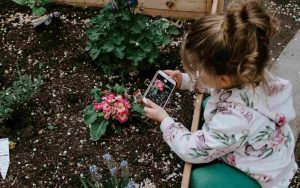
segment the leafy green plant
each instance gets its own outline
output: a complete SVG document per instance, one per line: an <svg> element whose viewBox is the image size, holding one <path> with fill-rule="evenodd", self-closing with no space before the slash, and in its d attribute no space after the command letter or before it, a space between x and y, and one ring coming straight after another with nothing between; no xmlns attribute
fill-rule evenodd
<svg viewBox="0 0 300 188"><path fill-rule="evenodd" d="M89 168L91 176L91 178L82 178L80 177L81 182L84 188L90 188L88 187L97 188L132 188L136 187L134 182L129 180L129 177L128 162L123 160L119 165L114 161L110 154L106 153L108 154L103 155L103 160L110 172L110 176L107 177L103 177L98 171L98 169L96 165L91 165Z"/></svg>
<svg viewBox="0 0 300 188"><path fill-rule="evenodd" d="M22 75L19 71L19 79L13 82L12 86L11 86L4 90L0 91L0 120L10 118L11 114L21 105L25 102L29 100L37 91L43 82L40 74L37 79L32 79L31 75L26 75L28 74Z"/></svg>
<svg viewBox="0 0 300 188"><path fill-rule="evenodd" d="M144 115L143 107L137 102L133 101L132 97L128 95L126 88L117 84L113 87L107 85L107 90L103 92L99 89L95 88L91 90L91 94L93 98L93 103L85 108L84 113L84 123L88 125L90 130L91 139L95 141L99 140L101 136L105 134L107 126L110 124L115 130L118 134L121 130L121 126L119 125L126 123L130 117L135 116L139 116L139 117Z"/></svg>
<svg viewBox="0 0 300 188"><path fill-rule="evenodd" d="M160 54L160 51L158 47L169 44L171 40L170 36L179 34L179 32L174 25L172 25L169 21L161 19L152 20L145 16L146 15L135 14L134 11L138 4L136 0L111 0L111 2L101 10L99 15L91 19L89 28L86 33L89 40L86 49L91 57L95 61L98 66L102 68L105 73L109 74L115 71L122 74L137 70L144 70L153 64Z"/></svg>
<svg viewBox="0 0 300 188"><path fill-rule="evenodd" d="M46 13L46 9L44 7L45 5L51 1L52 0L12 0L16 3L20 5L22 5L30 7L32 10L32 14L36 16L41 16L45 14Z"/></svg>

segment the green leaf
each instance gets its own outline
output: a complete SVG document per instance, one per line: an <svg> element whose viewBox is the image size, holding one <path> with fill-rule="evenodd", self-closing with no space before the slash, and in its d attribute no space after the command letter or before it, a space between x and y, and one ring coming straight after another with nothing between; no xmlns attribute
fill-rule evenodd
<svg viewBox="0 0 300 188"><path fill-rule="evenodd" d="M96 111L92 110L90 111L88 111L84 116L84 123L88 125L92 124L97 119L98 113Z"/></svg>
<svg viewBox="0 0 300 188"><path fill-rule="evenodd" d="M84 179L80 177L80 180L84 188L89 188Z"/></svg>
<svg viewBox="0 0 300 188"><path fill-rule="evenodd" d="M178 29L174 26L170 26L167 31L169 34L174 35L178 35L179 33Z"/></svg>
<svg viewBox="0 0 300 188"><path fill-rule="evenodd" d="M123 59L125 55L125 52L124 51L120 51L120 49L118 49L114 51L115 56L119 58L119 59Z"/></svg>
<svg viewBox="0 0 300 188"><path fill-rule="evenodd" d="M46 9L44 7L40 7L38 8L34 8L32 11L32 13L36 16L41 16L45 14L46 13Z"/></svg>
<svg viewBox="0 0 300 188"><path fill-rule="evenodd" d="M99 118L94 122L92 123L90 127L90 132L91 138L94 142L95 141L99 140L101 136L105 134L107 126L109 123L108 121L103 119L104 118Z"/></svg>
<svg viewBox="0 0 300 188"><path fill-rule="evenodd" d="M168 37L164 37L162 40L162 44L165 45L169 44L170 42L171 44L171 39Z"/></svg>
<svg viewBox="0 0 300 188"><path fill-rule="evenodd" d="M101 49L96 48L92 47L89 52L90 57L91 55L92 60L98 59L97 58L99 55L101 51Z"/></svg>
<svg viewBox="0 0 300 188"><path fill-rule="evenodd" d="M141 34L141 30L142 30L140 26L138 24L134 24L130 29L129 32L133 33L134 34Z"/></svg>
<svg viewBox="0 0 300 188"><path fill-rule="evenodd" d="M139 28L143 30L144 29L147 27L146 22L147 24L149 19L145 16L141 16L141 15L137 17L136 18L136 22L139 26Z"/></svg>
<svg viewBox="0 0 300 188"><path fill-rule="evenodd" d="M126 90L124 87L118 84L116 84L113 88L114 91L118 94L124 94Z"/></svg>
<svg viewBox="0 0 300 188"><path fill-rule="evenodd" d="M121 15L121 19L124 21L129 21L130 19L130 12L128 11L123 11Z"/></svg>
<svg viewBox="0 0 300 188"><path fill-rule="evenodd" d="M152 50L152 46L150 42L144 42L143 44L142 42L141 49L146 52L151 52Z"/></svg>
<svg viewBox="0 0 300 188"><path fill-rule="evenodd" d="M125 36L123 35L121 34L123 33L114 33L111 38L112 42L117 45L121 45L119 44L123 43L121 42L125 40Z"/></svg>
<svg viewBox="0 0 300 188"><path fill-rule="evenodd" d="M112 90L113 90L113 87L108 84L106 86L107 89Z"/></svg>
<svg viewBox="0 0 300 188"><path fill-rule="evenodd" d="M106 43L100 48L107 52L110 52L114 50L114 45L112 43L108 42L109 43Z"/></svg>
<svg viewBox="0 0 300 188"><path fill-rule="evenodd" d="M20 5L26 5L27 4L27 0L13 0L14 2Z"/></svg>
<svg viewBox="0 0 300 188"><path fill-rule="evenodd" d="M86 33L87 35L89 40L94 41L98 41L99 39L100 33L96 31L98 30L95 29L89 29L89 31L88 29Z"/></svg>
<svg viewBox="0 0 300 188"><path fill-rule="evenodd" d="M101 102L102 96L102 95L101 91L97 88L93 88L91 91L91 95L97 102Z"/></svg>
<svg viewBox="0 0 300 188"><path fill-rule="evenodd" d="M133 113L136 112L140 114L142 116L146 115L145 114L143 106L137 103L133 103L132 106L131 112Z"/></svg>

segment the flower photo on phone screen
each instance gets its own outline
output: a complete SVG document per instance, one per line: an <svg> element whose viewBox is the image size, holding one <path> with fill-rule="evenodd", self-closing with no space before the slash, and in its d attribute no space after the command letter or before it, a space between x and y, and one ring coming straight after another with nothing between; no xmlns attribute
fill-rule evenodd
<svg viewBox="0 0 300 188"><path fill-rule="evenodd" d="M146 97L153 101L155 103L162 107L165 105L169 96L172 91L172 88L173 84L171 83L166 79L160 75L159 74L155 80L154 80L153 84L150 89Z"/></svg>

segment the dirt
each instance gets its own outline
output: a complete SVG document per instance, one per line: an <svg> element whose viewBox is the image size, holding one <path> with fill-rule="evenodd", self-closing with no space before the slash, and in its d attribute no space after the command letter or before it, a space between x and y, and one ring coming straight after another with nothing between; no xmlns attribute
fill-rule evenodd
<svg viewBox="0 0 300 188"><path fill-rule="evenodd" d="M83 108L91 102L90 91L94 86L102 88L107 84L122 83L134 90L138 88L144 90L157 69L182 69L178 52L179 46L175 45L168 47L158 60L156 66L135 77L123 77L106 75L94 65L85 50L87 39L85 33L87 20L99 13L99 8L92 8L84 9L58 5L52 5L47 7L48 12L60 11L63 19L55 22L44 28L34 29L30 22L32 18L31 11L10 1L0 0L0 87L3 89L9 86L17 77L17 64L23 73L28 73L37 78L39 64L43 64L44 83L39 92L29 101L18 109L9 120L0 125L0 138L7 137L12 141L17 143L15 148L9 151L11 161L6 179L0 181L0 187L80 187L79 176L89 177L89 165L96 164L105 173L102 161L102 154L109 153L119 162L124 159L128 161L131 177L137 182L141 182L148 178L158 187L179 187L184 163L173 153L164 141L158 125L151 122L143 122L136 119L131 121L124 127L119 135L115 134L112 129L108 129L107 134L95 143L90 138L88 128L83 122L82 113ZM172 97L167 108L171 115L187 125L191 124L193 105L193 94L181 91ZM282 27L280 34L276 36L271 43L272 57L276 60L283 48L300 27L299 23L284 15L278 14L278 18L286 25L291 27Z"/></svg>

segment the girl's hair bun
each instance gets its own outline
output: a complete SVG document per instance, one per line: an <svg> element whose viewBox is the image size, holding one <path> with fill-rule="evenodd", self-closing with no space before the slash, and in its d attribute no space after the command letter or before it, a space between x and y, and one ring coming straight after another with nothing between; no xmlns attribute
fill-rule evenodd
<svg viewBox="0 0 300 188"><path fill-rule="evenodd" d="M277 22L274 18L267 14L265 12L262 7L260 2L256 0L246 0L242 1L240 0L236 0L238 1L234 1L229 5L227 15L227 17L233 17L235 21L236 27L240 23L248 23L256 27L258 32L257 33L258 37L265 37L268 39L276 33L277 33L279 27Z"/></svg>

